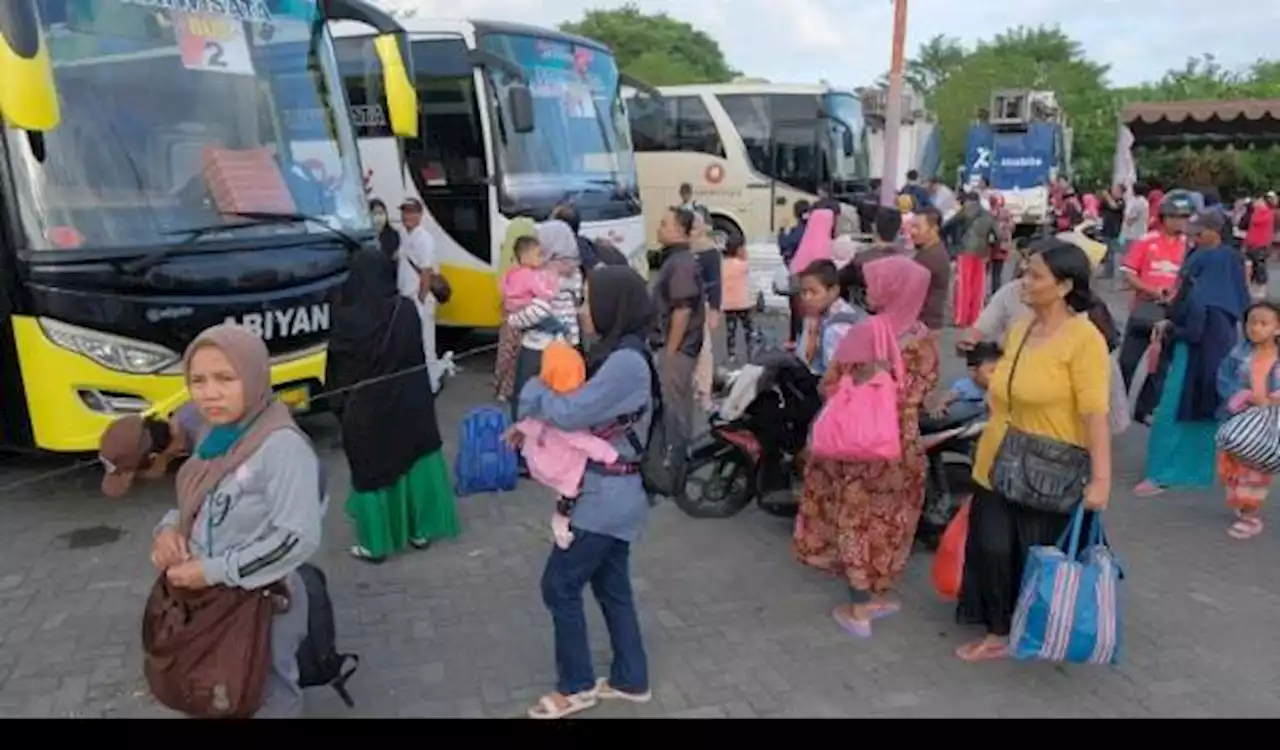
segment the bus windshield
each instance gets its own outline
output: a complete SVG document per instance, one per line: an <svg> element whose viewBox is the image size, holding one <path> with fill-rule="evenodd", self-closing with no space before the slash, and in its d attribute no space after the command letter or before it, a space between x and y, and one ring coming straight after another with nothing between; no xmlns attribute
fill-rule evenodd
<svg viewBox="0 0 1280 750"><path fill-rule="evenodd" d="M336 228L358 231L370 227L353 133L347 118L333 54L314 0L46 0L40 3L43 32L50 51L62 114L61 124L40 139L21 131L5 130L3 145L13 172L27 249L103 251L105 255L199 239L284 237L329 233L313 222L247 223L235 213L306 214Z"/></svg>
<svg viewBox="0 0 1280 750"><path fill-rule="evenodd" d="M481 36L481 47L518 65L528 80L534 98L534 131L516 134L502 110L506 103L506 75L500 70L490 71L497 90L496 102L500 120L496 137L503 173L504 200L517 205L541 204L584 193L629 196L637 194L638 186L628 120L621 96L616 59L600 49L575 45L559 39L492 33Z"/></svg>

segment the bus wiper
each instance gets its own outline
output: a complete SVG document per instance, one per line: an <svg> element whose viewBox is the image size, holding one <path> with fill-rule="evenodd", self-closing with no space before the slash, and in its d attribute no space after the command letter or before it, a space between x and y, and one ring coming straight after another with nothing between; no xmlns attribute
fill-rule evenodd
<svg viewBox="0 0 1280 750"><path fill-rule="evenodd" d="M305 214L260 212L224 212L225 215L249 219L251 223L206 225L168 232L169 235L188 235L179 244L159 250L118 266L120 271L129 275L136 275L146 272L170 257L180 254L201 238L211 234L226 232L245 227L310 221L321 226L340 240L344 247L353 252L362 248L361 242L346 233L332 227L322 220Z"/></svg>
<svg viewBox="0 0 1280 750"><path fill-rule="evenodd" d="M284 213L245 211L233 211L231 212L221 212L225 215L244 218L265 224L273 223L286 224L307 221L319 226L337 238L345 248L353 252L360 251L363 247L361 242L347 233L331 226L321 218L301 213Z"/></svg>

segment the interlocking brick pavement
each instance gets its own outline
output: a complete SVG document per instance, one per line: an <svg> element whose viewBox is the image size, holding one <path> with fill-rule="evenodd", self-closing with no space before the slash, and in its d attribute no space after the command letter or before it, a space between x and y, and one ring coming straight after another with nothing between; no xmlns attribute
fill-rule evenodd
<svg viewBox="0 0 1280 750"><path fill-rule="evenodd" d="M723 521L692 521L668 503L658 507L634 557L634 574L656 697L650 705L601 705L592 717L771 717L1280 716L1280 650L1273 648L1280 607L1276 535L1268 534L1244 544L1225 536L1228 518L1219 495L1170 493L1157 499L1137 500L1127 491L1141 476L1146 431L1136 427L1117 442L1116 493L1108 527L1126 568L1123 665L1113 668L1004 663L966 665L951 657L953 646L976 633L953 623L951 607L936 600L928 583L929 556L914 558L902 586L904 613L879 623L871 641L853 641L831 622L828 611L843 598L842 585L792 562L788 522L752 509ZM308 714L315 716L516 717L553 684L552 636L537 584L549 545L550 495L526 483L515 493L461 499L462 538L373 567L345 555L350 538L340 503L347 475L331 421L319 418L306 422L330 467L334 501L319 562L330 576L342 649L358 651L363 663L351 686L358 708L349 711L326 689L308 691ZM171 501L171 489L156 484L122 502L97 495L96 476L82 471L10 491L0 498L0 717L171 717L150 699L140 676L140 612L153 575L147 559L150 530ZM466 410L487 398L486 361L476 360L440 404L446 434ZM0 460L0 486L65 463ZM597 669L607 670L608 645L603 622L587 595Z"/></svg>

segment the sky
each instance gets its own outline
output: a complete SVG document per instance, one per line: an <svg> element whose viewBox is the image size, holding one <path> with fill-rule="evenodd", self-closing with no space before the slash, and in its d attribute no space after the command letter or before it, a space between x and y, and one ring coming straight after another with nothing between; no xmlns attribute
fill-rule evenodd
<svg viewBox="0 0 1280 750"><path fill-rule="evenodd" d="M909 0L908 57L922 43L940 32L970 43L1016 25L1058 25L1081 44L1091 58L1111 65L1110 83L1124 86L1158 78L1170 68L1181 68L1189 56L1212 52L1225 67L1243 67L1272 51L1280 37L1280 0L1258 0L1250 5L1247 22L1232 13L1207 13L1201 0ZM704 30L719 42L731 65L749 75L777 82L804 83L823 80L842 88L872 84L889 66L892 29L891 0L633 0L644 12L664 12ZM580 18L588 8L612 8L626 4L621 0L377 0L384 6L412 6L429 15L510 20L549 26Z"/></svg>

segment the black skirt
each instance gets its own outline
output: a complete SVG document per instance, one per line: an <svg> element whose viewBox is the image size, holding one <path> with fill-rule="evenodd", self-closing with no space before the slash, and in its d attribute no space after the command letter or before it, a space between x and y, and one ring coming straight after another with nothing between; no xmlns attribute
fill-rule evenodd
<svg viewBox="0 0 1280 750"><path fill-rule="evenodd" d="M977 486L971 507L960 598L956 617L961 622L984 625L990 635L1005 636L1009 634L1028 552L1033 546L1053 546L1070 524L1072 516L1035 510L1009 503L1003 496L991 490ZM1082 539L1087 537L1092 515L1086 512L1082 526Z"/></svg>

